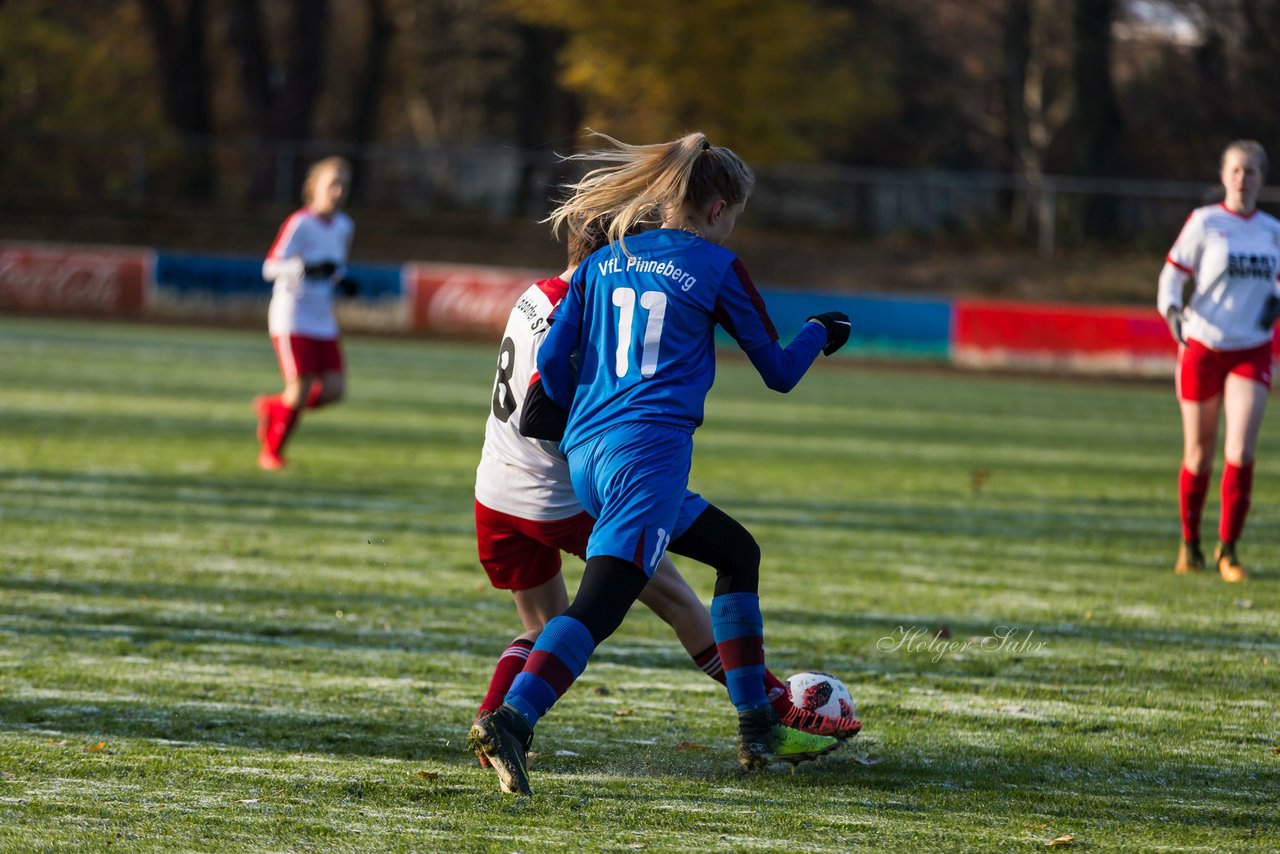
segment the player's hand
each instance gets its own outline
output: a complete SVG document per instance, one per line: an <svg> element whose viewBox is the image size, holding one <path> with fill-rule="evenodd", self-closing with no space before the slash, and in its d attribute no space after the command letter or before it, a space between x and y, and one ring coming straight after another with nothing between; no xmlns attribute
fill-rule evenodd
<svg viewBox="0 0 1280 854"><path fill-rule="evenodd" d="M352 279L345 277L335 284L335 290L338 295L345 298L355 298L359 293L359 286L358 282Z"/></svg>
<svg viewBox="0 0 1280 854"><path fill-rule="evenodd" d="M304 273L307 278L332 278L337 271L337 264L332 261L326 261L316 264L304 266Z"/></svg>
<svg viewBox="0 0 1280 854"><path fill-rule="evenodd" d="M1171 306L1166 313L1166 320L1172 336L1179 345L1186 346L1186 342L1183 331L1183 317L1180 309Z"/></svg>
<svg viewBox="0 0 1280 854"><path fill-rule="evenodd" d="M1280 317L1280 295L1274 293L1268 296L1260 321L1260 328L1266 331L1270 331Z"/></svg>
<svg viewBox="0 0 1280 854"><path fill-rule="evenodd" d="M809 317L806 322L819 322L827 332L827 342L822 351L825 355L831 355L847 343L851 332L851 323L849 317L841 312L829 312Z"/></svg>

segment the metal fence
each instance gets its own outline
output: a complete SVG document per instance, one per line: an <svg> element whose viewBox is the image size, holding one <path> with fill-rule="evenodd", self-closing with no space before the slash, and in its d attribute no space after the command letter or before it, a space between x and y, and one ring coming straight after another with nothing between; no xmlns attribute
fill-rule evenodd
<svg viewBox="0 0 1280 854"><path fill-rule="evenodd" d="M415 214L466 212L502 218L543 213L555 187L578 168L549 153L481 142L421 147L378 144L358 149L339 143L270 143L216 139L170 140L85 134L9 134L0 137L0 195L7 199L53 203L202 201L226 206L295 201L306 164L322 156L341 153L355 163L355 202L361 206ZM1191 207L1215 198L1214 184L1049 176L1033 184L1016 175L933 170L863 169L832 165L784 165L759 168L756 192L743 220L757 226L811 230L835 236L862 237L950 235L1034 245L1047 256L1058 247L1089 241L1170 243ZM1263 202L1280 202L1280 190L1263 191Z"/></svg>

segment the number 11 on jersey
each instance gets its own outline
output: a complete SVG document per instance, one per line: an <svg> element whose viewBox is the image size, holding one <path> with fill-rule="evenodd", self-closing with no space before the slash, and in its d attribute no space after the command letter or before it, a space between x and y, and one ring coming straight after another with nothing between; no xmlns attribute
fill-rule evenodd
<svg viewBox="0 0 1280 854"><path fill-rule="evenodd" d="M656 371L661 337L667 303L666 295L659 291L646 291L639 296L640 306L648 312L640 358L640 373L643 378L650 378ZM632 333L635 312L636 292L630 288L620 287L612 292L612 304L620 309L618 320L618 342L615 361L616 375L621 378L628 373L631 363Z"/></svg>

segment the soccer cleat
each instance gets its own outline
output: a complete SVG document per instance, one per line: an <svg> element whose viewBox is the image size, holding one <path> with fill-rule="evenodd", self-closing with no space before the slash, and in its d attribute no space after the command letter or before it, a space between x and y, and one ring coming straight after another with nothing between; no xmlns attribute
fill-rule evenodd
<svg viewBox="0 0 1280 854"><path fill-rule="evenodd" d="M501 789L506 794L531 795L527 767L527 756L534 731L515 708L505 703L498 711L480 718L472 725L467 738L467 746L478 755L486 756L498 775Z"/></svg>
<svg viewBox="0 0 1280 854"><path fill-rule="evenodd" d="M487 756L482 752L476 749L475 754L481 768L486 769L493 768ZM473 721L473 725L484 717L492 714L496 709L486 709L482 708L477 713Z"/></svg>
<svg viewBox="0 0 1280 854"><path fill-rule="evenodd" d="M264 470L277 470L282 469L286 466L286 462L282 456L269 450L264 448L260 453L258 460L258 466Z"/></svg>
<svg viewBox="0 0 1280 854"><path fill-rule="evenodd" d="M1223 580L1229 583L1236 583L1245 581L1248 577L1236 554L1236 542L1221 542L1215 550L1215 561L1218 570Z"/></svg>
<svg viewBox="0 0 1280 854"><path fill-rule="evenodd" d="M810 734L781 724L776 713L770 705L739 713L739 731L738 754L739 761L745 770L762 769L772 762L783 761L794 764L815 759L839 746L842 741L829 736Z"/></svg>
<svg viewBox="0 0 1280 854"><path fill-rule="evenodd" d="M1181 575L1201 573L1205 567L1205 559L1198 541L1189 541L1183 540L1180 545L1178 557L1174 569L1175 573Z"/></svg>
<svg viewBox="0 0 1280 854"><path fill-rule="evenodd" d="M782 725L808 734L830 736L842 741L856 735L861 729L861 722L852 716L841 717L827 716L817 712L790 705L788 709L779 714L779 720Z"/></svg>

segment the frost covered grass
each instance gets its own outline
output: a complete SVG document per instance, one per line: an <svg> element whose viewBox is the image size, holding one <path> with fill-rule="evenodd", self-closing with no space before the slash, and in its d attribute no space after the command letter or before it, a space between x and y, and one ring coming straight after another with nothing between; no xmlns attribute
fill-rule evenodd
<svg viewBox="0 0 1280 854"><path fill-rule="evenodd" d="M1173 576L1179 422L1166 385L1016 379L823 363L786 399L764 390L743 360L724 357L698 441L692 486L748 524L763 546L762 594L774 670L829 669L850 684L866 728L858 741L816 764L744 778L734 768L732 709L654 616L638 609L537 732L532 801L507 799L461 744L495 658L517 629L508 596L490 590L475 560L470 495L491 388L494 346L423 341L350 339L350 400L305 418L284 473L256 471L251 398L279 384L263 334L0 317L0 851L55 850L1033 850L1065 835L1082 850L1204 850L1280 848L1280 439L1265 425L1243 558L1257 578L1244 586ZM710 571L684 560L687 577L709 596ZM1208 537L1216 520L1216 495L1205 514Z"/></svg>

